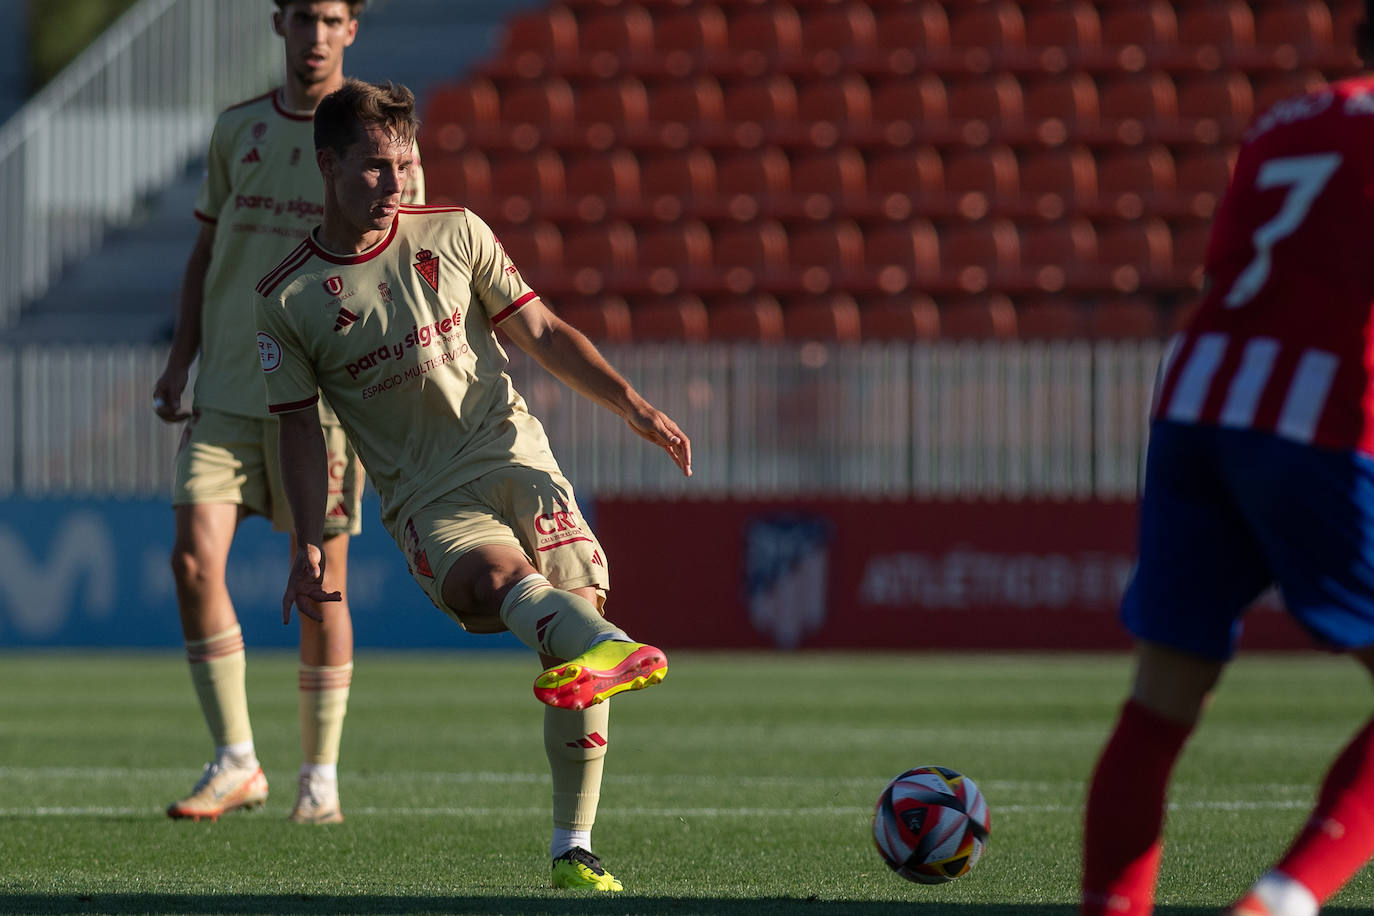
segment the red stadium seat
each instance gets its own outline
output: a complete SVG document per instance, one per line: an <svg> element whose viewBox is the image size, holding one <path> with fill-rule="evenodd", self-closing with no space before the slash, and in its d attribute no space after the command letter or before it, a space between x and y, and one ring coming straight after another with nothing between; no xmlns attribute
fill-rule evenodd
<svg viewBox="0 0 1374 916"><path fill-rule="evenodd" d="M1146 0L1142 2L1102 5L1102 38L1104 46L1111 48L1134 48L1146 49L1175 47L1178 42L1178 23L1173 5L1166 0Z"/></svg>
<svg viewBox="0 0 1374 916"><path fill-rule="evenodd" d="M1246 51L1254 48L1255 34L1254 18L1250 6L1243 0L1215 0L1207 3L1184 7L1179 15L1178 26L1178 40L1184 48L1213 48L1228 52Z"/></svg>
<svg viewBox="0 0 1374 916"><path fill-rule="evenodd" d="M1177 192L1182 201L1183 208L1191 215L1201 218L1212 216L1216 207L1228 186L1235 159L1235 147L1204 147L1181 153L1176 160L1176 178Z"/></svg>
<svg viewBox="0 0 1374 916"><path fill-rule="evenodd" d="M1087 311L1087 332L1092 338L1107 339L1158 339L1163 333L1162 313L1160 308L1153 300L1137 297L1122 297L1105 300Z"/></svg>
<svg viewBox="0 0 1374 916"><path fill-rule="evenodd" d="M1085 131L1097 130L1099 120L1099 103L1096 83L1086 73L1079 72L1037 79L1024 88L1024 116L1039 142L1056 146Z"/></svg>
<svg viewBox="0 0 1374 916"><path fill-rule="evenodd" d="M577 23L571 11L561 5L548 8L519 13L507 21L500 57L502 62L511 73L527 78L533 78L576 57L578 44Z"/></svg>
<svg viewBox="0 0 1374 916"><path fill-rule="evenodd" d="M1228 72L1220 74L1210 74L1179 79L1177 86L1178 111L1181 121L1191 126L1193 136L1204 143L1233 142L1254 116L1254 94L1250 81L1240 72Z"/></svg>
<svg viewBox="0 0 1374 916"><path fill-rule="evenodd" d="M997 277L1017 274L1020 268L1020 238L1016 226L1007 218L995 217L978 223L957 224L947 227L940 232L942 273L949 278L954 288L972 292L983 292Z"/></svg>
<svg viewBox="0 0 1374 916"><path fill-rule="evenodd" d="M483 78L475 78L463 83L444 84L432 91L424 108L423 119L426 126L421 138L432 137L440 152L455 152L473 145L473 134L494 128L499 121L499 95L493 83ZM429 158L430 152L426 143L425 155Z"/></svg>
<svg viewBox="0 0 1374 916"><path fill-rule="evenodd" d="M1022 227L1020 243L1022 264L1035 288L1048 292L1071 290L1092 282L1094 278L1086 273L1098 260L1097 234L1091 222L1083 217L1071 217L1063 221Z"/></svg>
<svg viewBox="0 0 1374 916"><path fill-rule="evenodd" d="M915 74L918 66L918 50L928 60L933 57L948 58L951 54L949 22L944 5L934 0L914 0L916 2L896 4L876 11L876 47L867 61L861 59L857 62L867 72L877 75Z"/></svg>
<svg viewBox="0 0 1374 916"><path fill-rule="evenodd" d="M1278 53L1274 63L1290 66L1298 62L1300 54L1316 51L1324 52L1334 44L1335 37L1330 6L1319 0L1295 0L1258 8L1255 24L1255 41L1258 48Z"/></svg>
<svg viewBox="0 0 1374 916"><path fill-rule="evenodd" d="M793 194L800 198L801 213L810 218L817 219L827 218L838 209L844 209L846 202L859 200L864 197L866 184L865 163L859 152L850 146L837 149L803 154L794 157L791 162L791 186Z"/></svg>
<svg viewBox="0 0 1374 916"><path fill-rule="evenodd" d="M864 233L864 257L866 266L878 288L886 294L899 294L912 283L920 283L938 278L941 264L939 236L933 224L924 217L903 222L876 225Z"/></svg>
<svg viewBox="0 0 1374 916"><path fill-rule="evenodd" d="M728 48L734 55L752 55L761 63L770 58L798 54L802 46L801 21L794 7L778 4L766 4L729 11L728 16Z"/></svg>
<svg viewBox="0 0 1374 916"><path fill-rule="evenodd" d="M960 204L967 216L977 218L988 212L996 212L1015 203L1020 196L1019 162L1011 147L999 144L986 147L952 152L945 160L944 177L947 191L980 199L978 203Z"/></svg>
<svg viewBox="0 0 1374 916"><path fill-rule="evenodd" d="M988 2L955 10L950 21L950 38L952 47L959 49L980 49L992 59L1004 53L1021 51L1025 46L1025 21L1020 7L1009 0L990 0Z"/></svg>
<svg viewBox="0 0 1374 916"><path fill-rule="evenodd" d="M871 90L873 129L887 143L900 146L909 144L912 140L931 137L937 142L954 136L955 128L950 124L948 114L948 96L945 83L930 72L878 81Z"/></svg>
<svg viewBox="0 0 1374 916"><path fill-rule="evenodd" d="M1173 196L1176 188L1176 172L1173 158L1167 148L1160 146L1149 146L1138 149L1130 149L1104 155L1098 162L1098 185L1102 206L1119 216L1130 219L1139 217L1160 201Z"/></svg>
<svg viewBox="0 0 1374 916"><path fill-rule="evenodd" d="M916 146L874 154L866 170L867 189L871 198L880 201L879 205L887 218L900 219L912 213L912 199L923 204L933 195L942 194L945 190L944 163L938 151L932 146ZM896 203L888 204L887 198L900 198Z"/></svg>
<svg viewBox="0 0 1374 916"><path fill-rule="evenodd" d="M1162 132L1176 130L1178 121L1177 91L1173 80L1163 71L1106 78L1099 87L1100 114L1105 126L1111 129L1118 140L1128 144L1138 144L1148 136L1158 135Z"/></svg>
<svg viewBox="0 0 1374 916"><path fill-rule="evenodd" d="M1022 192L1032 209L1042 218L1056 219L1066 214L1094 210L1098 203L1097 163L1090 150L1081 146L1071 146L1065 148L1045 150L1028 154L1023 158L1020 174Z"/></svg>
<svg viewBox="0 0 1374 916"><path fill-rule="evenodd" d="M576 120L582 124L603 124L615 127L633 127L642 125L648 121L649 113L648 93L643 83L636 77L623 77L618 79L580 86L574 93L574 111Z"/></svg>
<svg viewBox="0 0 1374 916"><path fill-rule="evenodd" d="M817 72L831 74L838 72L846 60L871 54L877 48L877 33L876 20L872 10L867 3L849 1L806 9L802 22L802 47L805 54L810 55L812 65Z"/></svg>
<svg viewBox="0 0 1374 916"><path fill-rule="evenodd" d="M1319 90L1327 85L1327 81L1321 73L1313 70L1301 70L1257 77L1254 84L1255 102L1256 113L1264 113L1277 102L1300 95Z"/></svg>
<svg viewBox="0 0 1374 916"><path fill-rule="evenodd" d="M783 75L774 74L764 78L735 83L726 87L723 102L725 121L737 125L747 123L759 125L768 125L779 122L791 122L797 119L797 91L792 81Z"/></svg>
<svg viewBox="0 0 1374 916"><path fill-rule="evenodd" d="M621 220L606 223L574 227L566 233L564 244L564 263L569 275L568 280L576 292L585 295L597 295L606 290L608 278L613 277L616 273L632 269L636 262L636 238L633 229Z"/></svg>
<svg viewBox="0 0 1374 916"><path fill-rule="evenodd" d="M652 292L667 294L691 286L695 278L712 266L712 235L704 223L693 220L683 222L659 225L641 231L637 242L638 266L646 287Z"/></svg>
<svg viewBox="0 0 1374 916"><path fill-rule="evenodd" d="M982 130L981 136L967 135L970 140L985 140L988 133L1004 127L1019 127L1024 121L1024 100L1021 85L1015 77L1006 72L988 77L976 77L955 82L948 89L948 116L952 122L965 124L965 130ZM981 126L976 128L971 126L970 121Z"/></svg>
<svg viewBox="0 0 1374 916"><path fill-rule="evenodd" d="M786 339L796 341L857 342L862 336L859 306L852 296L841 291L819 296L806 296L790 299L783 307L784 335Z"/></svg>
<svg viewBox="0 0 1374 916"><path fill-rule="evenodd" d="M710 336L708 308L699 297L688 293L665 297L652 297L631 307L632 336L636 342L653 343L698 343L706 341Z"/></svg>
<svg viewBox="0 0 1374 916"><path fill-rule="evenodd" d="M1099 262L1111 273L1113 287L1125 292L1134 292L1139 289L1174 286L1172 235L1166 223L1158 218L1146 218L1141 220L1108 224L1100 229L1098 237Z"/></svg>
<svg viewBox="0 0 1374 916"><path fill-rule="evenodd" d="M758 214L771 212L774 206L791 191L790 161L781 150L775 147L768 147L757 151L739 152L718 156L716 162L716 180L718 193L726 200L724 205L736 219L749 219Z"/></svg>
<svg viewBox="0 0 1374 916"><path fill-rule="evenodd" d="M432 203L456 204L478 208L484 207L491 195L491 169L487 157L478 151L470 150L453 155L431 157L424 160L424 175L428 199Z"/></svg>
<svg viewBox="0 0 1374 916"><path fill-rule="evenodd" d="M654 22L644 7L632 4L623 4L613 9L584 16L579 22L579 49L582 58L595 74L606 75L632 68L637 62L649 60L653 54Z"/></svg>
<svg viewBox="0 0 1374 916"><path fill-rule="evenodd" d="M1004 295L994 294L950 301L940 306L941 338L956 340L1004 340L1015 339L1017 335L1016 310L1011 300Z"/></svg>
<svg viewBox="0 0 1374 916"><path fill-rule="evenodd" d="M569 159L565 168L566 214L588 222L600 220L622 207L636 203L640 196L639 163L633 155L622 148L603 153L585 153Z"/></svg>
<svg viewBox="0 0 1374 916"><path fill-rule="evenodd" d="M1084 0L1070 0L1066 2L1040 8L1030 8L1026 15L1026 44L1033 49L1057 49L1066 52L1094 51L1101 45L1101 23L1096 7ZM1064 54L1047 60L1060 68L1068 64L1068 54Z"/></svg>
<svg viewBox="0 0 1374 916"><path fill-rule="evenodd" d="M712 340L723 342L776 343L784 340L784 322L782 309L777 299L769 295L751 294L747 295L721 297L711 302L708 308L710 336Z"/></svg>
<svg viewBox="0 0 1374 916"><path fill-rule="evenodd" d="M1201 289L1204 280L1206 256L1212 231L1212 220L1202 220L1177 224L1173 234L1173 254L1175 271L1185 276L1191 286Z"/></svg>
<svg viewBox="0 0 1374 916"><path fill-rule="evenodd" d="M1085 335L1083 308L1074 299L1052 296L1034 296L1015 303L1017 334L1023 340L1069 340L1079 338Z"/></svg>
<svg viewBox="0 0 1374 916"><path fill-rule="evenodd" d="M605 343L624 343L632 340L632 323L630 310L626 302L618 296L584 296L561 297L554 307L557 315L594 341Z"/></svg>
<svg viewBox="0 0 1374 916"><path fill-rule="evenodd" d="M705 5L670 9L653 8L655 50L663 59L666 72L681 75L690 72L694 59L703 58L709 61L719 59L725 52L728 45L728 21L718 6Z"/></svg>
<svg viewBox="0 0 1374 916"><path fill-rule="evenodd" d="M500 209L502 222L522 222L530 218L543 202L562 199L565 193L565 174L562 160L557 154L547 150L532 154L498 157L491 168L491 193Z"/></svg>
<svg viewBox="0 0 1374 916"><path fill-rule="evenodd" d="M656 124L683 124L687 129L680 132L684 140L690 135L690 131L700 129L703 124L717 124L725 119L724 95L721 85L715 77L705 75L690 79L674 79L655 84L649 95L649 120Z"/></svg>
<svg viewBox="0 0 1374 916"><path fill-rule="evenodd" d="M872 121L872 100L868 85L860 76L850 74L830 79L825 79L804 83L798 91L797 102L797 118L806 125L805 135L812 145L820 147L832 146L848 132L862 129Z"/></svg>
<svg viewBox="0 0 1374 916"><path fill-rule="evenodd" d="M803 291L815 294L829 291L836 282L847 276L857 274L864 265L864 237L858 225L848 219L830 223L802 224L789 233L789 261Z"/></svg>
<svg viewBox="0 0 1374 916"><path fill-rule="evenodd" d="M694 209L698 203L714 199L716 195L716 170L714 158L704 149L695 148L680 152L658 153L642 157L640 167L641 195L652 216L658 219L673 220Z"/></svg>
<svg viewBox="0 0 1374 916"><path fill-rule="evenodd" d="M563 264L562 250L563 242L562 236L556 226L547 222L535 222L530 224L503 226L499 233L499 241L514 263L537 289L541 287L536 281L561 271Z"/></svg>
<svg viewBox="0 0 1374 916"><path fill-rule="evenodd" d="M936 339L940 333L940 313L934 299L923 293L904 293L865 301L860 308L861 335L865 341L911 341Z"/></svg>

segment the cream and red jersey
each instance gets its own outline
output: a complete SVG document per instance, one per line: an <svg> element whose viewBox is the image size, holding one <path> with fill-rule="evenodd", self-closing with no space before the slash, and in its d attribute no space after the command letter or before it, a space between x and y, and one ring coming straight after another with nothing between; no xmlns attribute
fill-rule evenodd
<svg viewBox="0 0 1374 916"><path fill-rule="evenodd" d="M516 465L557 470L542 425L531 416L506 371L508 360L493 328L537 298L483 220L461 207L401 207L384 239L361 254L343 255L324 249L312 234L257 284L258 349L272 414L309 408L320 392L329 400L382 499L382 519L395 536L395 523L415 508L495 469Z"/></svg>
<svg viewBox="0 0 1374 916"><path fill-rule="evenodd" d="M1370 252L1374 223L1374 78L1362 77L1335 83L1324 89L1282 101L1257 118L1246 132L1229 186L1217 213L1206 259L1208 288L1194 317L1169 350L1153 411L1154 418L1185 423L1258 430L1316 446L1374 453L1374 258Z"/></svg>
<svg viewBox="0 0 1374 916"><path fill-rule="evenodd" d="M215 227L214 243L203 292L200 362L195 390L195 404L239 415L266 416L266 400L253 337L251 308L253 287L266 270L281 260L322 217L324 186L315 157L312 114L287 110L279 89L226 109L216 121L210 142L206 172L195 207L196 218ZM417 160L404 198L423 203L424 182Z"/></svg>

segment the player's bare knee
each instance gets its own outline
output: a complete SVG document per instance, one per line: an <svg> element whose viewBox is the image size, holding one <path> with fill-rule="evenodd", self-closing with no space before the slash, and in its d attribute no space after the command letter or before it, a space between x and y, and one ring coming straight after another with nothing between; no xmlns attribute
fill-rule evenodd
<svg viewBox="0 0 1374 916"><path fill-rule="evenodd" d="M212 561L193 545L177 544L173 547L170 558L170 562L175 582L179 589L199 590L223 576L223 565Z"/></svg>

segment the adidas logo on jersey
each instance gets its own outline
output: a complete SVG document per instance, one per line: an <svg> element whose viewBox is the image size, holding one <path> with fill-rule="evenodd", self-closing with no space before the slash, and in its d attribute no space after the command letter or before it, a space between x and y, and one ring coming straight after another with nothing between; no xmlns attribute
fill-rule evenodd
<svg viewBox="0 0 1374 916"><path fill-rule="evenodd" d="M345 329L358 320L358 316L346 308L341 307L338 313L333 329L336 333Z"/></svg>
<svg viewBox="0 0 1374 916"><path fill-rule="evenodd" d="M241 163L256 163L261 162L261 157L256 147L254 147L240 159Z"/></svg>

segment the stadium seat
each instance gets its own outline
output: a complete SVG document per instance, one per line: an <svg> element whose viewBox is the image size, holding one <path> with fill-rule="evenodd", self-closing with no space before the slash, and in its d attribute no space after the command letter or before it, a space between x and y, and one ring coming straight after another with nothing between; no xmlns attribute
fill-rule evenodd
<svg viewBox="0 0 1374 916"><path fill-rule="evenodd" d="M636 343L698 343L707 341L710 334L708 309L700 297L690 294L680 294L666 297L655 296L631 306L632 337Z"/></svg>
<svg viewBox="0 0 1374 916"><path fill-rule="evenodd" d="M848 204L864 198L866 185L865 163L859 152L850 146L837 149L795 155L791 161L791 187L799 214L812 219L826 219L838 210L846 209Z"/></svg>
<svg viewBox="0 0 1374 916"><path fill-rule="evenodd" d="M1331 8L1320 0L1295 0L1259 7L1255 22L1255 41L1258 48L1271 53L1273 64L1291 68L1307 55L1324 53L1335 44Z"/></svg>
<svg viewBox="0 0 1374 916"><path fill-rule="evenodd" d="M956 8L950 18L950 41L952 48L964 50L966 66L975 71L986 71L1001 57L1023 51L1025 47L1025 21L1020 7L1009 0L990 0L986 3Z"/></svg>
<svg viewBox="0 0 1374 916"><path fill-rule="evenodd" d="M1141 297L1114 297L1098 303L1086 312L1086 331L1090 337L1100 339L1158 339L1163 333L1161 309L1153 300Z"/></svg>
<svg viewBox="0 0 1374 916"><path fill-rule="evenodd" d="M940 311L941 338L953 340L1011 340L1017 337L1017 324L1015 307L1009 298L1000 294L991 294L941 302Z"/></svg>
<svg viewBox="0 0 1374 916"><path fill-rule="evenodd" d="M943 159L933 146L919 145L895 150L879 152L871 157L866 172L869 216L890 219L906 219L918 206L922 212L942 216L953 215L958 209L946 201Z"/></svg>
<svg viewBox="0 0 1374 916"><path fill-rule="evenodd" d="M1323 88L1328 83L1322 73L1314 70L1299 70L1271 75L1257 75L1254 81L1255 110L1258 114L1265 112L1277 102Z"/></svg>
<svg viewBox="0 0 1374 916"><path fill-rule="evenodd" d="M1020 231L1021 263L1027 275L1027 282L1038 290L1055 293L1066 290L1090 288L1098 282L1094 269L1098 259L1097 234L1092 223L1084 217L1074 216L1058 222L1022 227Z"/></svg>
<svg viewBox="0 0 1374 916"><path fill-rule="evenodd" d="M654 20L654 42L656 53L662 57L665 72L681 77L690 72L698 60L709 62L721 59L728 46L728 23L725 15L717 5L696 5L683 8L669 8L655 7L650 10Z"/></svg>
<svg viewBox="0 0 1374 916"><path fill-rule="evenodd" d="M499 55L492 71L525 79L531 79L553 70L576 57L578 44L577 21L572 12L565 6L554 6L515 14L507 22Z"/></svg>
<svg viewBox="0 0 1374 916"><path fill-rule="evenodd" d="M934 0L918 0L909 4L897 4L877 11L875 49L868 59L859 58L855 63L863 72L879 75L916 74L918 61L917 52L927 61L933 58L948 58L952 55L948 17L944 5Z"/></svg>
<svg viewBox="0 0 1374 916"><path fill-rule="evenodd" d="M734 127L734 134L739 145L758 146L764 139L767 131L779 124L793 125L797 117L797 91L793 82L786 76L775 73L760 79L750 79L725 86L723 104L725 121Z"/></svg>
<svg viewBox="0 0 1374 916"><path fill-rule="evenodd" d="M864 236L857 224L850 220L839 220L834 222L801 224L789 232L789 264L801 290L807 293L818 294L829 291L846 277L858 275L864 266Z"/></svg>
<svg viewBox="0 0 1374 916"><path fill-rule="evenodd" d="M892 146L905 146L913 142L952 143L961 139L956 125L952 125L948 116L948 96L945 82L929 72L880 80L876 77L871 91L873 124L871 128L872 139Z"/></svg>
<svg viewBox="0 0 1374 916"><path fill-rule="evenodd" d="M1192 287L1200 289L1204 280L1206 256L1211 236L1212 220L1200 220L1179 223L1173 229L1173 255L1175 272L1184 276Z"/></svg>
<svg viewBox="0 0 1374 916"><path fill-rule="evenodd" d="M518 84L503 89L500 96L500 117L503 136L486 141L490 144L500 143L521 151L533 151L543 140L568 133L574 124L575 110L575 98L570 84L562 77L552 77L539 82Z"/></svg>
<svg viewBox="0 0 1374 916"><path fill-rule="evenodd" d="M1192 148L1179 154L1176 159L1176 185L1181 204L1179 209L1192 216L1203 218L1212 216L1229 183L1236 152L1234 146Z"/></svg>
<svg viewBox="0 0 1374 916"><path fill-rule="evenodd" d="M1003 217L993 217L976 223L949 225L940 231L942 276L948 288L975 293L987 290L998 277L1013 276L1020 270L1020 239L1015 223Z"/></svg>
<svg viewBox="0 0 1374 916"><path fill-rule="evenodd" d="M809 65L819 74L835 74L849 61L871 55L877 49L877 28L874 13L867 3L848 1L806 8L803 12L802 25L802 52L809 57Z"/></svg>
<svg viewBox="0 0 1374 916"><path fill-rule="evenodd" d="M1085 73L1077 72L1037 79L1025 86L1023 91L1024 113L1028 128L1042 144L1057 146L1085 131L1096 131L1099 123L1099 103L1096 83Z"/></svg>
<svg viewBox="0 0 1374 916"><path fill-rule="evenodd" d="M1016 130L1024 125L1024 102L1021 83L1009 73L1000 73L992 76L961 79L948 85L948 116L951 122L962 126L963 137L970 143L982 143L1001 130Z"/></svg>
<svg viewBox="0 0 1374 916"><path fill-rule="evenodd" d="M1212 2L1186 6L1181 9L1178 20L1178 40L1182 47L1206 52L1208 48L1231 54L1253 50L1255 41L1255 24L1251 7L1243 0L1212 0ZM1204 66L1222 58L1207 54L1202 59Z"/></svg>
<svg viewBox="0 0 1374 916"><path fill-rule="evenodd" d="M872 100L868 84L860 76L849 74L843 76L809 81L802 84L797 95L797 116L801 129L796 134L796 142L803 142L816 147L830 147L853 132L865 130L872 119Z"/></svg>
<svg viewBox="0 0 1374 916"><path fill-rule="evenodd" d="M695 219L650 227L640 231L637 240L638 273L643 276L635 285L659 294L670 294L688 286L712 266L712 236L706 225Z"/></svg>
<svg viewBox="0 0 1374 916"><path fill-rule="evenodd" d="M606 149L616 136L630 130L641 129L647 124L649 116L648 93L643 83L636 77L622 77L577 87L574 93L574 112L577 122L589 131L585 135L590 147Z"/></svg>
<svg viewBox="0 0 1374 916"><path fill-rule="evenodd" d="M730 292L743 293L752 291L761 283L771 282L776 275L787 274L789 238L784 228L778 221L767 219L749 223L726 223L713 230L713 259L719 279L718 286Z"/></svg>
<svg viewBox="0 0 1374 916"><path fill-rule="evenodd" d="M714 200L716 196L716 166L714 158L704 149L694 148L679 152L663 152L645 155L640 162L641 193L646 207L654 218L665 220L679 219L685 212L693 212L700 204Z"/></svg>
<svg viewBox="0 0 1374 916"><path fill-rule="evenodd" d="M937 280L940 273L940 245L939 236L933 224L924 217L897 223L885 223L869 227L864 234L864 262L873 287L886 294L899 294L913 284L919 285Z"/></svg>
<svg viewBox="0 0 1374 916"><path fill-rule="evenodd" d="M561 271L563 266L562 246L564 241L557 227L551 223L541 221L520 225L501 226L498 235L499 241L514 263L536 289L540 289L544 279Z"/></svg>
<svg viewBox="0 0 1374 916"><path fill-rule="evenodd" d="M675 78L654 84L649 94L648 116L653 132L651 139L653 146L682 147L695 137L710 142L715 135L724 135L725 108L723 89L714 76L702 75L694 78Z"/></svg>
<svg viewBox="0 0 1374 916"><path fill-rule="evenodd" d="M1146 62L1142 52L1175 48L1178 43L1178 21L1173 5L1166 0L1145 0L1141 2L1102 5L1102 43L1114 65L1134 64L1133 69L1139 69Z"/></svg>
<svg viewBox="0 0 1374 916"><path fill-rule="evenodd" d="M853 297L843 292L833 292L825 295L797 297L789 300L783 308L783 329L785 338L794 341L858 342L862 336L860 310Z"/></svg>
<svg viewBox="0 0 1374 916"><path fill-rule="evenodd" d="M1082 145L1038 151L1023 156L1020 172L1021 188L1028 208L1042 218L1057 219L1069 213L1094 211L1098 204L1097 164L1092 152Z"/></svg>
<svg viewBox="0 0 1374 916"><path fill-rule="evenodd" d="M740 68L747 73L761 73L769 61L799 55L802 45L801 20L796 10L789 5L771 3L732 9L727 13L728 25L727 41L729 51L739 63Z"/></svg>
<svg viewBox="0 0 1374 916"><path fill-rule="evenodd" d="M529 219L542 202L560 200L565 196L565 174L562 159L550 149L531 154L497 156L491 170L491 192L503 222L522 222Z"/></svg>
<svg viewBox="0 0 1374 916"><path fill-rule="evenodd" d="M1133 145L1141 143L1148 137L1174 138L1178 125L1178 106L1176 86L1168 74L1158 71L1105 78L1099 85L1100 114L1105 128L1120 142Z"/></svg>
<svg viewBox="0 0 1374 916"><path fill-rule="evenodd" d="M633 269L636 262L636 236L629 224L622 221L615 220L604 223L572 227L566 232L564 242L564 266L568 274L567 281L575 292L584 295L596 295L608 290L608 280L619 273Z"/></svg>
<svg viewBox="0 0 1374 916"><path fill-rule="evenodd" d="M1098 230L1099 263L1109 271L1113 288L1130 293L1142 289L1174 288L1178 284L1173 269L1172 235L1166 223L1159 218L1148 217L1144 219L1106 224Z"/></svg>
<svg viewBox="0 0 1374 916"><path fill-rule="evenodd" d="M565 164L565 206L554 215L566 219L573 218L588 222L598 221L637 203L640 197L639 161L628 150L617 149L607 152L587 152L569 157Z"/></svg>
<svg viewBox="0 0 1374 916"><path fill-rule="evenodd" d="M764 294L720 296L710 302L708 308L710 337L712 341L750 343L778 343L784 339L784 322L782 309L776 297Z"/></svg>
<svg viewBox="0 0 1374 916"><path fill-rule="evenodd" d="M1176 188L1176 173L1174 160L1166 147L1155 145L1134 149L1129 149L1108 153L1099 158L1097 170L1099 195L1103 209L1125 219L1135 219L1165 199L1172 199Z"/></svg>
<svg viewBox="0 0 1374 916"><path fill-rule="evenodd" d="M624 299L614 296L602 295L574 296L562 296L552 305L556 314L591 339L599 343L626 343L632 340L632 323L630 309Z"/></svg>
<svg viewBox="0 0 1374 916"><path fill-rule="evenodd" d="M1081 53L1096 51L1101 45L1101 23L1096 7L1085 0L1070 0L1066 2L1044 7L1032 7L1027 11L1025 24L1026 42L1033 52L1041 52L1040 57L1048 68L1062 70ZM1062 53L1058 56L1045 56L1042 51L1055 48Z"/></svg>
<svg viewBox="0 0 1374 916"><path fill-rule="evenodd" d="M487 156L474 150L468 150L457 154L433 156L425 159L423 164L428 202L454 204L482 209L491 198L491 169Z"/></svg>
<svg viewBox="0 0 1374 916"><path fill-rule="evenodd" d="M1019 166L1018 159L1010 147L1000 144L985 147L953 151L946 157L944 169L945 186L948 191L962 196L959 206L962 214L969 218L978 218L989 212L995 213L1010 208L1019 201L1020 191Z"/></svg>
<svg viewBox="0 0 1374 916"><path fill-rule="evenodd" d="M908 341L933 340L940 335L940 314L934 298L922 293L904 293L865 300L860 306L860 323L862 338L866 341Z"/></svg>
<svg viewBox="0 0 1374 916"><path fill-rule="evenodd" d="M723 207L736 219L750 219L761 212L768 213L791 192L790 162L782 150L776 147L767 147L761 150L730 153L716 157L716 183Z"/></svg>
<svg viewBox="0 0 1374 916"><path fill-rule="evenodd" d="M1249 79L1241 72L1230 71L1222 73L1185 77L1177 81L1177 97L1179 118L1195 139L1206 144L1235 142L1254 115L1254 93Z"/></svg>
<svg viewBox="0 0 1374 916"><path fill-rule="evenodd" d="M1024 340L1072 340L1085 335L1083 307L1074 299L1056 296L1031 296L1015 302L1017 336Z"/></svg>
<svg viewBox="0 0 1374 916"><path fill-rule="evenodd" d="M620 72L633 72L637 64L651 59L654 49L654 22L643 6L627 3L603 12L596 12L580 17L578 25L578 44L582 62L594 75L607 76Z"/></svg>
<svg viewBox="0 0 1374 916"><path fill-rule="evenodd" d="M438 151L446 153L456 152L474 146L476 137L484 137L483 131L490 131L498 124L500 116L499 94L491 81L479 77L460 83L443 84L431 92L423 110L424 131L420 135L425 140L432 139ZM426 145L422 151L429 158L430 150Z"/></svg>

